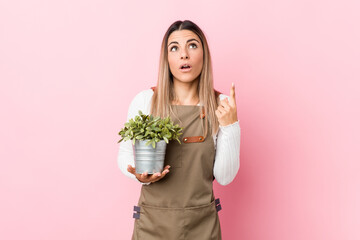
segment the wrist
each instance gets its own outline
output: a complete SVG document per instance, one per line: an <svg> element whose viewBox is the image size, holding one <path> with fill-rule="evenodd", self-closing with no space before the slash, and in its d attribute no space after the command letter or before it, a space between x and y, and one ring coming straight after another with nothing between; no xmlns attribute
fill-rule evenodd
<svg viewBox="0 0 360 240"><path fill-rule="evenodd" d="M152 183L153 182L144 182L140 180L137 176L135 176L138 181L139 182L143 185L148 185Z"/></svg>

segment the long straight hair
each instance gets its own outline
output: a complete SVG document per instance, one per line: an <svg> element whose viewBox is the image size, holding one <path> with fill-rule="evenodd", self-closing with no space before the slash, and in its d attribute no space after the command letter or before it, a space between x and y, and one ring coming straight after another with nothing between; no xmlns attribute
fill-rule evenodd
<svg viewBox="0 0 360 240"><path fill-rule="evenodd" d="M189 20L183 21L176 21L169 27L164 36L162 41L159 66L159 71L157 85L154 89L154 92L151 103L151 114L155 116L166 117L172 113L174 113L171 105L172 101L176 98L174 89L173 78L169 65L168 58L168 52L167 47L168 43L168 39L171 33L178 30L189 30L196 34L201 40L203 48L203 66L199 77L198 92L200 103L204 108L205 116L206 119L204 129L205 127L204 136L205 138L208 133L208 124L210 124L210 130L212 135L216 134L219 128L219 123L215 113L219 103L218 95L221 94L213 88L213 77L211 57L207 41L203 32L196 24ZM199 115L201 112L201 107L199 110Z"/></svg>

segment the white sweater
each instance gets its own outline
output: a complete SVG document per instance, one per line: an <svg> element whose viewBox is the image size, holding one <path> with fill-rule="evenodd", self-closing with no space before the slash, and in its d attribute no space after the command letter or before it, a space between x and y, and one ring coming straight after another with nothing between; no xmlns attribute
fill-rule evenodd
<svg viewBox="0 0 360 240"><path fill-rule="evenodd" d="M218 183L222 185L226 185L233 181L240 167L240 137L241 131L239 121L226 126L219 126L219 131L213 137L215 148L215 160L213 174ZM150 108L151 98L153 94L153 90L151 89L140 91L133 99L128 110L127 121L137 115L140 109L145 115L150 113ZM129 141L122 141L120 144L118 156L118 166L125 175L133 179L138 181L135 176L127 171L127 166L130 165L134 167L134 156L132 144L132 141L128 140ZM220 93L220 101L226 97L229 99L229 96ZM148 183L141 183L147 185Z"/></svg>

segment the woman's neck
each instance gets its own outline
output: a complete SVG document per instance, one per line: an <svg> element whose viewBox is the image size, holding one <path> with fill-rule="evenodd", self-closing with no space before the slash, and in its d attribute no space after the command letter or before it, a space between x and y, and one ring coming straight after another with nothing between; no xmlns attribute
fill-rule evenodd
<svg viewBox="0 0 360 240"><path fill-rule="evenodd" d="M199 79L197 79L191 82L187 82L174 81L174 85L175 99L172 103L172 104L177 105L197 105L199 102L198 89L197 91Z"/></svg>

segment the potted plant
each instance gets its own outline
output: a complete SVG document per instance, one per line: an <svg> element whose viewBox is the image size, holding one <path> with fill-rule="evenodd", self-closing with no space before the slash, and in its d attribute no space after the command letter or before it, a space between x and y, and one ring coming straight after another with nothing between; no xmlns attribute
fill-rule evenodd
<svg viewBox="0 0 360 240"><path fill-rule="evenodd" d="M136 172L141 174L146 171L150 174L163 171L164 166L164 162L166 149L166 145L172 140L176 140L181 144L179 137L182 133L181 132L182 128L178 124L174 125L169 116L163 119L162 118L144 114L139 109L139 115L125 123L123 128L117 133L122 137L118 142L130 140L132 141L135 161L135 166Z"/></svg>

